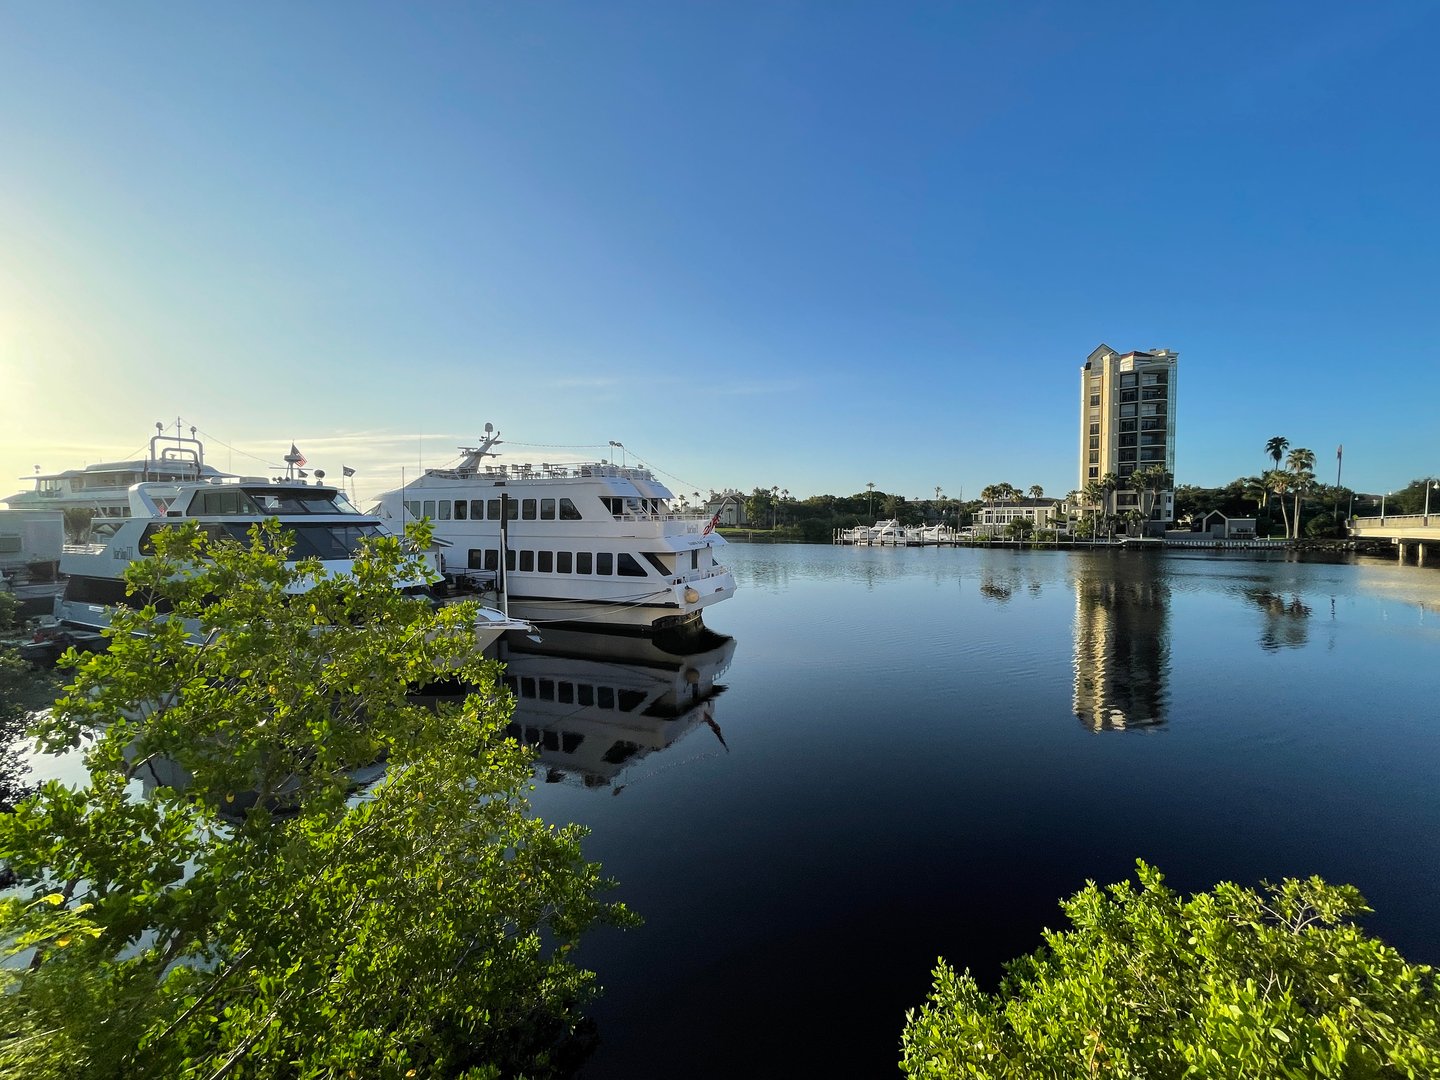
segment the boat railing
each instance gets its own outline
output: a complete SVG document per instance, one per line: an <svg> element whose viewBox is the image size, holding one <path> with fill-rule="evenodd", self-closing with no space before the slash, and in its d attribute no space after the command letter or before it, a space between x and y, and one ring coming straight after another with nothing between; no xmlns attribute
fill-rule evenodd
<svg viewBox="0 0 1440 1080"><path fill-rule="evenodd" d="M571 479L614 478L654 482L655 478L650 469L640 467L620 466L605 461L572 463L507 463L482 466L475 468L439 469L426 470L430 475L452 479L460 479L472 477L500 479Z"/></svg>

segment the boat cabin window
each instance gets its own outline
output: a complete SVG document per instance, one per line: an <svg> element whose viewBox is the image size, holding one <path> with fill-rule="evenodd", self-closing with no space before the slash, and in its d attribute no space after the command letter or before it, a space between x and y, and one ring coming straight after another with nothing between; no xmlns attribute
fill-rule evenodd
<svg viewBox="0 0 1440 1080"><path fill-rule="evenodd" d="M484 568L484 559L485 551L482 549L470 549L468 552L467 569L478 570Z"/></svg>
<svg viewBox="0 0 1440 1080"><path fill-rule="evenodd" d="M561 551L556 553L556 572L567 574L572 573L572 553L568 551Z"/></svg>
<svg viewBox="0 0 1440 1080"><path fill-rule="evenodd" d="M437 508L439 520L451 520L452 500L439 500Z"/></svg>
<svg viewBox="0 0 1440 1080"><path fill-rule="evenodd" d="M535 551L523 550L519 553L519 562L518 569L522 572L534 572L535 568Z"/></svg>
<svg viewBox="0 0 1440 1080"><path fill-rule="evenodd" d="M521 518L524 520L536 520L537 514L537 500L532 498L527 498L522 500L522 511Z"/></svg>
<svg viewBox="0 0 1440 1080"><path fill-rule="evenodd" d="M601 501L612 516L618 518L623 516L625 500L619 497L601 497Z"/></svg>
<svg viewBox="0 0 1440 1080"><path fill-rule="evenodd" d="M242 514L253 515L259 512L273 512L260 509L256 504L243 490L233 489L223 489L211 491L200 491L194 495L187 509L187 516L216 516Z"/></svg>
<svg viewBox="0 0 1440 1080"><path fill-rule="evenodd" d="M405 506L410 516L418 520L422 515L422 503L417 500L405 502Z"/></svg>
<svg viewBox="0 0 1440 1080"><path fill-rule="evenodd" d="M538 554L538 571L542 573L552 573L554 570L554 552L548 551L540 551Z"/></svg>
<svg viewBox="0 0 1440 1080"><path fill-rule="evenodd" d="M592 573L592 555L588 552L578 552L576 555L576 573L581 574L588 575Z"/></svg>
<svg viewBox="0 0 1440 1080"><path fill-rule="evenodd" d="M540 520L555 520L556 516L556 499L540 499Z"/></svg>
<svg viewBox="0 0 1440 1080"><path fill-rule="evenodd" d="M596 574L609 576L614 574L613 557L613 553L609 552L601 552L596 554Z"/></svg>
<svg viewBox="0 0 1440 1080"><path fill-rule="evenodd" d="M425 500L423 503L423 517L434 520L436 516L436 500Z"/></svg>
<svg viewBox="0 0 1440 1080"><path fill-rule="evenodd" d="M568 498L561 498L559 501L559 520L582 520L582 515L573 502Z"/></svg>
<svg viewBox="0 0 1440 1080"><path fill-rule="evenodd" d="M513 550L506 550L505 557L506 567L507 571L514 571L516 568L517 552Z"/></svg>
<svg viewBox="0 0 1440 1080"><path fill-rule="evenodd" d="M673 556L667 555L659 555L649 552L643 552L644 557L657 571L663 577L669 577L674 573L673 566Z"/></svg>
<svg viewBox="0 0 1440 1080"><path fill-rule="evenodd" d="M484 500L478 499L470 500L469 507L470 518L473 520L482 520L485 516L485 504Z"/></svg>
<svg viewBox="0 0 1440 1080"><path fill-rule="evenodd" d="M455 500L454 505L454 519L459 520L467 520L468 503L464 500Z"/></svg>
<svg viewBox="0 0 1440 1080"><path fill-rule="evenodd" d="M647 576L646 570L627 552L620 552L617 557L617 568L620 576L637 577L643 577Z"/></svg>
<svg viewBox="0 0 1440 1080"><path fill-rule="evenodd" d="M273 515L355 513L353 505L337 491L327 492L309 489L256 491L252 489L246 492L255 502L263 513Z"/></svg>
<svg viewBox="0 0 1440 1080"><path fill-rule="evenodd" d="M699 570L699 548L691 550L691 570Z"/></svg>

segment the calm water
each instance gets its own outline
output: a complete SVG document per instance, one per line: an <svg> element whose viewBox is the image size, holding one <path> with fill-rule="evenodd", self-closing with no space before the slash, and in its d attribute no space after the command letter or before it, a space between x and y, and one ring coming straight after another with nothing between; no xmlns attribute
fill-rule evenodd
<svg viewBox="0 0 1440 1080"><path fill-rule="evenodd" d="M639 1077L894 1076L904 1009L920 1004L938 954L992 983L1003 961L1037 946L1041 928L1059 924L1056 901L1085 882L1125 879L1138 856L1157 864L1180 890L1310 873L1358 885L1378 912L1366 924L1416 961L1440 962L1440 802L1435 795L1440 753L1440 571L1370 561L1342 564L1151 554L856 549L734 545L726 553L743 587L706 620L733 643L711 641L697 657L516 658L511 671L527 696L516 719L547 749L535 806L544 817L590 825L587 853L622 883L617 894L648 920L640 931L598 933L582 952L608 989L593 1010L603 1042L583 1074L589 1080Z"/></svg>

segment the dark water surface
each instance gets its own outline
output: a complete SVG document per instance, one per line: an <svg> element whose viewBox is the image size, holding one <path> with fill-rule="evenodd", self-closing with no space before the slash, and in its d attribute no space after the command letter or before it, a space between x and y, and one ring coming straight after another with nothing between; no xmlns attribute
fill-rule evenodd
<svg viewBox="0 0 1440 1080"><path fill-rule="evenodd" d="M1366 924L1416 962L1440 962L1435 906L1440 894L1440 571L1368 560L1337 564L1259 557L734 545L726 553L742 588L706 619L734 644L711 641L693 663L622 663L614 729L596 723L587 685L617 681L607 661L535 659L511 667L528 694L516 719L548 747L534 806L543 817L590 825L587 853L621 883L617 894L647 919L639 931L597 933L581 950L607 990L592 1010L603 1040L583 1077L894 1076L904 1011L922 1002L937 955L993 984L1003 961L1038 946L1042 927L1060 925L1057 901L1091 878L1106 883L1131 876L1137 856L1158 865L1180 891L1310 873L1358 885L1377 911ZM553 721L574 702L575 731Z"/></svg>

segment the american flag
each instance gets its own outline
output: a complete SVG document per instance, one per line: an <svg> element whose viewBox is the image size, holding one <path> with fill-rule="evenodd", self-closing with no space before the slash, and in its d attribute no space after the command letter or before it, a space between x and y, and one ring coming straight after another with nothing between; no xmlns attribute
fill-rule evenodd
<svg viewBox="0 0 1440 1080"><path fill-rule="evenodd" d="M711 532L718 526L723 508L722 506L722 510L716 512L703 531L701 536L707 535Z"/></svg>
<svg viewBox="0 0 1440 1080"><path fill-rule="evenodd" d="M299 467L303 467L307 464L307 460L303 454L299 451L296 445L292 442L289 454L286 455L284 459L287 463Z"/></svg>

